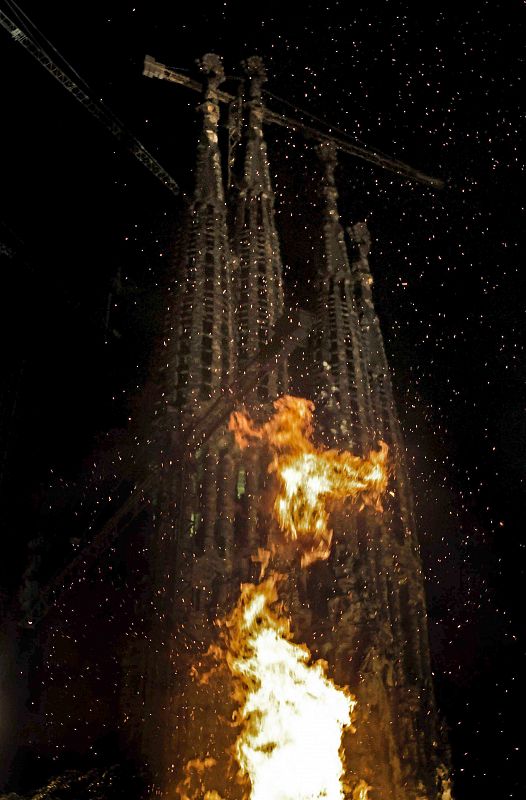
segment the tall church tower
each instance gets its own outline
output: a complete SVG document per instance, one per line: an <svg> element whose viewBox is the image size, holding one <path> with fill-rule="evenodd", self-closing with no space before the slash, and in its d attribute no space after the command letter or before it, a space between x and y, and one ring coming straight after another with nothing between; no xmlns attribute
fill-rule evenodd
<svg viewBox="0 0 526 800"><path fill-rule="evenodd" d="M240 372L271 338L278 320L284 314L283 271L280 247L275 221L274 198L263 128L262 86L266 80L266 73L261 59L252 56L244 64L248 82L248 96L244 143L238 190L233 199L233 217L232 246L237 258L236 298L237 348L238 363ZM253 579L258 572L252 557L266 541L266 523L261 506L261 497L266 481L266 466L258 452L247 451L240 462L237 504L236 529L239 544L238 563L242 580ZM272 413L271 401L288 391L287 359L277 358L275 368L264 377L245 400L254 415L266 418Z"/></svg>
<svg viewBox="0 0 526 800"><path fill-rule="evenodd" d="M369 392L366 400L372 435L385 441L389 447L392 470L392 490L387 499L383 515L377 521L379 556L377 563L378 576L383 581L381 598L388 612L388 637L384 637L384 650L379 659L392 670L388 694L393 715L393 723L400 767L401 797L433 796L442 789L440 776L445 774L443 760L447 757L435 706L429 650L424 582L413 508L413 501L405 454L405 447L394 400L390 374L378 317L375 312L372 294L373 281L369 265L371 238L366 225L361 222L348 229L354 252L352 271Z"/></svg>
<svg viewBox="0 0 526 800"><path fill-rule="evenodd" d="M268 342L285 308L281 255L274 214L274 197L263 131L262 86L267 76L259 58L246 61L249 89L240 180L227 216L218 143L219 87L224 75L219 57L207 55L201 63L207 86L199 111L203 120L197 151L195 183L169 289L161 374L163 397L157 413L161 445L161 486L156 512L156 532L152 552L152 604L154 620L145 669L143 750L156 776L160 797L171 798L185 759L206 754L214 737L221 737L219 708L226 696L190 687L187 678L189 667L214 639L213 620L229 611L242 581L255 580L257 568L251 557L267 542L270 522L262 501L268 479L265 461L254 451L239 453L224 426L186 454L180 448L189 447L185 432L230 388L234 379ZM309 567L292 599L293 627L318 656L326 658L335 681L349 686L358 699L356 733L349 737L348 775L351 792L361 778L374 787L374 800L443 800L437 777L441 758L430 671L424 591L404 449L379 322L374 309L369 261L370 237L365 224L354 225L346 234L339 217L335 177L336 151L325 142L317 148L321 163L321 252L317 273L317 331L313 345L306 353L316 389L311 399L322 409L320 422L332 446L364 454L381 440L389 444L392 478L385 512L341 510L333 513L334 541L330 558ZM269 419L274 398L291 391L301 393L301 386L290 388L286 360L277 356L274 368L244 400L255 420Z"/></svg>
<svg viewBox="0 0 526 800"><path fill-rule="evenodd" d="M145 653L144 718L141 749L155 778L157 792L165 797L177 781L189 720L186 678L190 667L189 658L209 634L213 612L225 598L234 576L234 505L236 481L235 453L220 429L199 446L184 435L228 387L235 373L235 317L233 257L227 230L227 216L218 139L219 105L218 90L225 77L220 58L210 53L199 62L205 81L204 95L198 109L201 119L195 173L195 186L187 208L168 281L164 339L162 345L160 371L161 398L157 411L157 435L160 445L160 485L156 509L154 538L151 549L152 616L151 639Z"/></svg>
<svg viewBox="0 0 526 800"><path fill-rule="evenodd" d="M263 132L262 86L267 77L260 59L253 57L245 63L249 89L239 189L231 201L232 224L228 226L218 141L219 102L218 93L224 74L219 57L207 54L200 63L206 79L204 98L198 109L202 118L195 173L195 187L188 207L169 283L161 368L162 399L157 412L161 451L161 488L158 499L156 540L152 548L152 570L154 622L145 665L145 715L141 748L155 777L159 796L170 797L184 761L211 748L222 736L225 693L219 698L208 690L202 691L187 678L192 665L217 635L213 622L235 603L241 581L253 580L259 569L252 558L268 535L260 501L267 480L266 465L257 453L240 454L223 426L202 443L186 437L196 420L201 419L219 398L227 395L238 370L243 370L271 338L284 309L282 265L274 212L274 198ZM271 401L287 391L287 360L277 355L274 367L245 400L255 412L267 417L272 409Z"/></svg>
<svg viewBox="0 0 526 800"><path fill-rule="evenodd" d="M318 325L319 329L316 358L317 371L323 376L318 386L325 405L338 429L338 445L357 450L364 449L370 437L370 417L367 406L368 395L367 368L364 358L357 307L354 295L354 283L351 273L343 226L340 221L338 209L338 194L335 181L337 158L335 146L329 142L322 142L317 148L322 170L321 191L321 252L319 260L316 285Z"/></svg>
<svg viewBox="0 0 526 800"><path fill-rule="evenodd" d="M404 445L396 410L380 324L374 308L369 260L371 238L366 225L360 222L348 229L349 248L339 216L335 171L337 164L334 146L324 143L317 147L322 169L321 194L322 226L317 288L319 332L315 359L331 445L365 454L380 441L388 443L392 482L381 514L366 508L359 514L340 511L333 514L334 536L332 553L327 564L315 567L310 582L311 625L316 638L324 643L322 653L333 667L338 682L350 685L357 698L356 733L349 742L347 763L354 780L363 778L374 787L377 799L399 800L441 797L440 778L442 753L432 688L423 580Z"/></svg>
<svg viewBox="0 0 526 800"><path fill-rule="evenodd" d="M275 221L273 188L271 183L266 144L263 135L263 119L262 86L266 79L265 67L257 56L247 60L245 67L249 82L248 118L246 126L245 148L240 185L235 205L235 219L233 237L233 245L238 258L237 298L238 302L238 353L239 365L241 370L250 358L257 354L263 344L268 343L278 320L284 312L283 275L279 241ZM286 364L282 360L258 388L257 399L261 401L272 399L285 392L287 387L287 373Z"/></svg>

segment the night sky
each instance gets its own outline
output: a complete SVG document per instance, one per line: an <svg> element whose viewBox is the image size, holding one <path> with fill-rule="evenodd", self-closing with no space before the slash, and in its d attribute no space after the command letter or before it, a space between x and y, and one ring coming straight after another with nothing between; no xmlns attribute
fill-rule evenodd
<svg viewBox="0 0 526 800"><path fill-rule="evenodd" d="M223 55L227 76L241 77L240 60L256 53L264 58L269 74L267 103L275 110L297 115L302 108L310 124L371 145L447 182L445 190L430 189L342 154L338 174L344 224L367 219L373 238L371 257L377 307L386 340L415 489L429 609L430 637L438 703L449 724L457 798L524 798L524 742L520 712L525 656L522 592L525 576L524 549L525 406L524 281L519 244L524 223L521 88L523 68L524 15L519 2L435 3L305 1L297 12L291 3L71 3L23 1L22 8L62 55L187 191L191 189L196 95L184 88L141 76L144 54L196 77L195 60L208 50ZM68 560L68 522L42 523L47 511L80 486L103 456L105 435L116 430L125 442L127 421L137 415L161 321L161 284L182 205L19 46L0 28L2 89L2 242L11 255L1 257L5 392L1 434L7 449L2 478L3 555L0 570L5 606L14 597L28 560L28 542L37 535L55 536L51 549L59 564ZM267 128L289 304L306 302L312 286L316 179L312 142L282 129Z"/></svg>

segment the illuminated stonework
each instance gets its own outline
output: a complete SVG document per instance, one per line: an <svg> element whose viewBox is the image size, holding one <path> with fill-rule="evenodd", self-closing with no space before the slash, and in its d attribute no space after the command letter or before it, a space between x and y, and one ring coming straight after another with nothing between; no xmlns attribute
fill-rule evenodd
<svg viewBox="0 0 526 800"><path fill-rule="evenodd" d="M273 479L269 454L258 448L238 449L225 426L188 454L176 453L179 432L233 386L234 377L269 338L284 309L281 257L274 217L274 200L264 139L261 85L266 76L259 59L250 59L246 66L250 84L243 163L229 214L224 196L218 135L219 105L217 94L223 70L217 57L207 56L201 61L208 85L200 108L203 124L198 146L196 182L180 244L167 311L165 346L161 379L164 393L158 416L163 445L163 480L159 496L152 562L157 608L146 670L143 748L162 796L174 797L175 786L202 774L206 759L230 742L225 721L234 710L222 683L200 686L188 676L217 635L213 620L227 615L238 601L240 583L257 580L262 558L278 526L271 515ZM369 262L370 235L364 223L350 227L347 238L339 219L335 151L323 145L319 149L323 174L320 202L322 233L316 288L318 329L305 356L317 395L310 398L318 408L326 446L364 456L386 442L392 471L382 514L371 504L359 514L351 505L333 509L330 519L331 539L323 560L301 569L299 558L288 558L285 598L295 640L306 643L315 657L327 660L329 672L339 686L349 686L357 701L351 745L346 755L346 797L365 798L371 785L375 800L439 800L448 781L432 687L423 583L404 449L379 322L374 310ZM290 391L287 364L281 359L244 402L257 425L272 415L272 401ZM228 800L240 797L240 788L224 784L217 791L229 791ZM293 393L304 395L301 385Z"/></svg>

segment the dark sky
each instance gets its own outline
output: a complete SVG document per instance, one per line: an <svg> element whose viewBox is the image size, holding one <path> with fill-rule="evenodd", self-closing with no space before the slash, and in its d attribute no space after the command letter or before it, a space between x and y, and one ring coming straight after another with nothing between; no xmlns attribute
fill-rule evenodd
<svg viewBox="0 0 526 800"><path fill-rule="evenodd" d="M524 627L521 605L524 570L525 383L523 266L519 249L524 217L521 112L524 18L519 1L457 4L304 2L300 12L287 3L84 3L23 1L23 10L184 188L190 187L195 96L183 88L141 77L144 53L192 75L196 58L210 50L224 56L227 75L241 76L240 59L258 52L268 65L268 92L361 140L448 182L444 191L431 190L343 155L338 173L344 222L368 219L374 242L371 258L377 300L412 465L428 593L431 643L438 699L450 726L458 798L523 798L526 785L521 768L524 744L518 712L525 664ZM179 203L26 53L0 29L3 100L2 192L5 206L3 240L18 253L16 259L2 259L3 312L7 397L12 415L3 494L5 552L1 576L9 596L23 571L38 512L72 482L100 450L105 431L123 427L136 408L159 325L159 286L179 212ZM289 302L304 301L312 278L312 208L315 186L312 146L297 135L268 129ZM294 112L279 99L270 98L273 109Z"/></svg>

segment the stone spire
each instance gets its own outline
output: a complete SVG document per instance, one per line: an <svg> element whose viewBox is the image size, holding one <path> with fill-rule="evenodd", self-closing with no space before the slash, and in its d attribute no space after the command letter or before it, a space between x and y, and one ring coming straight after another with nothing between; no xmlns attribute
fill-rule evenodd
<svg viewBox="0 0 526 800"><path fill-rule="evenodd" d="M151 770L158 796L166 797L174 778L174 752L185 753L185 693L188 689L183 655L189 648L181 636L191 634L200 642L210 629L209 615L218 601L218 587L227 592L233 567L233 538L235 482L235 462L223 428L212 435L201 447L184 454L178 433L185 424L191 428L192 417L206 414L208 404L228 388L234 367L232 268L218 138L219 105L217 91L224 75L220 58L209 53L198 63L205 77L204 97L198 108L202 120L197 149L195 181L179 243L178 254L170 273L161 369L164 402L158 415L160 436L163 441L150 570L152 586L152 630L146 659L142 737L142 749Z"/></svg>
<svg viewBox="0 0 526 800"><path fill-rule="evenodd" d="M197 148L197 158L195 176L194 203L210 203L214 205L224 205L224 197L223 181L218 143L218 125L220 113L217 90L225 78L221 58L214 54L205 54L198 63L205 77L203 102L197 107L203 116L202 126Z"/></svg>
<svg viewBox="0 0 526 800"><path fill-rule="evenodd" d="M218 137L219 104L217 90L225 75L219 56L207 53L199 63L206 79L203 102L197 107L202 115L202 126L197 151L195 189L189 209L187 226L181 243L179 269L182 281L176 295L177 325L176 405L179 411L179 419L191 426L191 416L205 414L209 402L228 390L235 368L233 260L228 236L227 219ZM235 458L224 428L219 428L192 455L192 469L186 470L172 496L178 496L177 535L178 560L189 592L178 614L191 612L194 620L207 615L218 601L217 584L221 583L225 591L234 567L233 540L235 481Z"/></svg>
<svg viewBox="0 0 526 800"><path fill-rule="evenodd" d="M220 392L230 379L234 364L232 284L232 262L227 233L226 212L218 137L219 103L216 90L225 77L220 57L207 53L199 63L205 78L204 98L198 109L202 116L201 133L198 141L194 191L191 198L170 288L170 300L167 312L165 341L167 350L165 383L168 403L176 407L193 411L197 402L201 406Z"/></svg>
<svg viewBox="0 0 526 800"><path fill-rule="evenodd" d="M238 295L238 354L240 367L258 352L261 345L270 340L275 324L284 311L282 266L279 242L275 224L274 197L262 125L264 113L262 98L262 87L266 79L266 72L260 57L250 57L244 65L249 81L248 115L242 177L236 204L233 243L238 259L237 291ZM286 367L283 362L259 389L259 399L264 400L282 394L286 387Z"/></svg>
<svg viewBox="0 0 526 800"><path fill-rule="evenodd" d="M402 541L406 535L412 540L413 548L417 547L412 500L405 456L405 448L396 410L389 368L379 321L375 310L372 293L373 280L368 261L371 244L371 237L366 223L360 222L348 228L350 238L355 247L355 257L352 264L352 277L360 328L360 347L369 391L365 398L365 414L369 421L369 436L372 445L380 439L386 442L390 448L390 459L396 463L395 480L397 484L401 517L395 521Z"/></svg>
<svg viewBox="0 0 526 800"><path fill-rule="evenodd" d="M359 323L353 292L353 285L343 229L338 212L338 194L335 182L335 171L337 164L336 147L330 142L324 142L316 147L322 167L322 253L317 279L317 291L319 324L318 355L325 377L321 391L328 395L328 406L333 412L337 412L340 420L339 431L340 444L344 443L358 449L364 445L364 435L368 427L368 421L365 415L365 398L367 391L364 382L364 367L362 360Z"/></svg>
<svg viewBox="0 0 526 800"><path fill-rule="evenodd" d="M370 422L370 435L373 441L380 439L388 443L394 493L390 493L381 518L376 522L377 552L377 579L390 619L391 652L400 654L394 665L393 678L396 694L391 693L396 715L397 743L401 767L400 775L408 797L437 796L437 782L440 771L446 769L440 759L447 757L442 748L433 692L428 639L426 607L410 480L407 467L404 442L394 400L392 385L380 324L375 311L372 292L373 280L369 265L371 237L366 223L357 223L347 230L356 252L351 268L361 334L361 349L368 387L365 412Z"/></svg>

